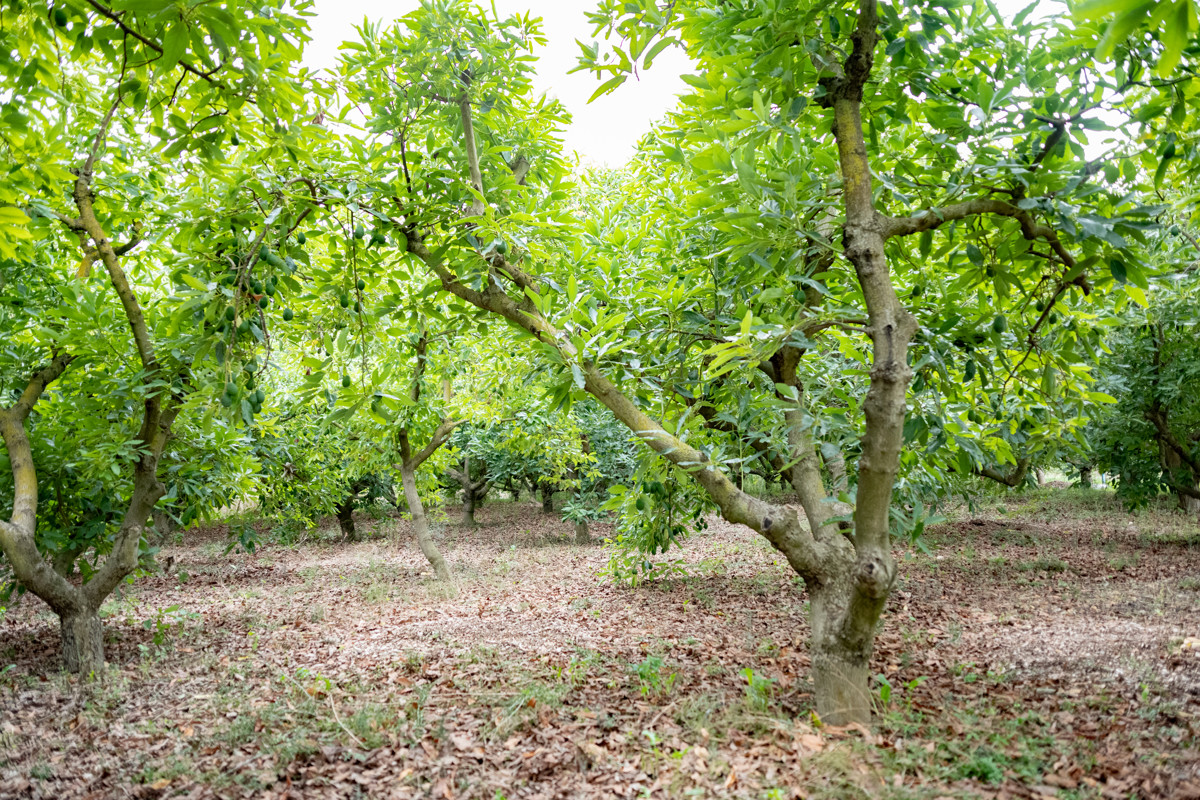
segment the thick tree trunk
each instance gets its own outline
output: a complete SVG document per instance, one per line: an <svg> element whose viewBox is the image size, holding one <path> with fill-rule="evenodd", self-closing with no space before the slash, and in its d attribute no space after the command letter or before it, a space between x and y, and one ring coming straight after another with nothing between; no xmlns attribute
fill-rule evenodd
<svg viewBox="0 0 1200 800"><path fill-rule="evenodd" d="M463 524L471 528L477 527L477 522L475 518L475 494L469 482L464 485L463 494L464 498L463 515Z"/></svg>
<svg viewBox="0 0 1200 800"><path fill-rule="evenodd" d="M353 496L348 496L337 509L337 517L341 531L346 539L352 542L358 541L358 537L353 516L354 508L355 505Z"/></svg>
<svg viewBox="0 0 1200 800"><path fill-rule="evenodd" d="M577 520L575 523L575 543L578 545L591 545L591 538L588 524L586 520Z"/></svg>
<svg viewBox="0 0 1200 800"><path fill-rule="evenodd" d="M77 612L60 614L61 642L64 668L69 672L89 677L101 674L104 663L103 640L103 632L101 622L97 612L93 610L82 610Z"/></svg>
<svg viewBox="0 0 1200 800"><path fill-rule="evenodd" d="M811 634L810 653L817 712L823 722L832 725L839 725L871 719L871 704L869 690L869 664L872 651L873 637L860 638L856 643L845 636L845 620L851 609L852 587L847 574L835 579L825 586L809 591Z"/></svg>
<svg viewBox="0 0 1200 800"><path fill-rule="evenodd" d="M1080 488L1091 489L1093 485L1092 468L1089 466L1080 468L1079 474Z"/></svg>
<svg viewBox="0 0 1200 800"><path fill-rule="evenodd" d="M554 513L553 497L553 489L548 486L541 487L542 509L543 513L552 514Z"/></svg>
<svg viewBox="0 0 1200 800"><path fill-rule="evenodd" d="M1200 515L1200 498L1195 497L1182 494L1177 494L1178 501L1180 509L1188 513Z"/></svg>
<svg viewBox="0 0 1200 800"><path fill-rule="evenodd" d="M422 552L433 568L438 578L442 580L450 580L450 573L446 563L430 534L426 515L416 486L415 469L411 462L406 460L401 466L402 485L413 523L415 536Z"/></svg>

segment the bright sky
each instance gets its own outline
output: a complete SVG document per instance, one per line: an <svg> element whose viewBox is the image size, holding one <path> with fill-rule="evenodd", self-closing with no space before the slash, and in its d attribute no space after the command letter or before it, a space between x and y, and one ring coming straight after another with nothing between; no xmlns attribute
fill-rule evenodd
<svg viewBox="0 0 1200 800"><path fill-rule="evenodd" d="M687 88L679 76L692 70L687 58L677 50L666 50L656 59L653 68L638 81L630 80L615 92L588 104L587 100L601 82L588 73L567 74L575 66L579 50L576 39L589 43L595 39L583 13L596 6L595 0L493 0L500 16L529 11L542 18L548 44L538 52L536 87L559 99L574 117L565 135L566 150L578 153L581 157L610 166L621 166L633 153L637 140L675 105L675 98ZM353 28L365 18L386 23L415 9L419 0L315 0L316 16L312 21L312 42L307 46L305 62L315 69L330 68L336 63L340 42L357 37ZM1032 0L996 0L1001 13L1010 18ZM1057 4L1051 0L1039 0L1045 11Z"/></svg>
<svg viewBox="0 0 1200 800"><path fill-rule="evenodd" d="M608 166L621 166L633 153L637 140L675 104L675 97L686 89L679 75L692 69L686 58L679 51L666 51L656 59L653 68L638 81L631 79L616 92L590 104L586 102L601 82L587 73L566 74L575 66L579 50L576 39L589 43L595 39L583 13L595 7L595 0L495 0L496 11L502 16L529 11L542 18L548 44L538 51L536 88L563 102L574 118L565 135L566 150ZM388 22L409 12L419 4L415 0L315 0L316 17L311 21L313 41L307 45L305 63L312 68L330 68L336 63L339 43L356 37L354 27L367 18Z"/></svg>

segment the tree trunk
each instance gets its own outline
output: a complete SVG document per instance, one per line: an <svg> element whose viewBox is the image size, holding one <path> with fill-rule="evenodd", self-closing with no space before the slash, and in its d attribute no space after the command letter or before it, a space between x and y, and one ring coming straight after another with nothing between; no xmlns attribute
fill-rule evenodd
<svg viewBox="0 0 1200 800"><path fill-rule="evenodd" d="M541 487L542 505L542 509L544 513L550 514L554 514L553 495L553 488L546 486Z"/></svg>
<svg viewBox="0 0 1200 800"><path fill-rule="evenodd" d="M104 662L102 625L97 612L93 610L82 610L74 613L64 613L60 615L61 631L61 642L64 668L69 672L91 677L101 674Z"/></svg>
<svg viewBox="0 0 1200 800"><path fill-rule="evenodd" d="M1200 515L1200 498L1198 498L1182 494L1178 494L1179 509L1191 514Z"/></svg>
<svg viewBox="0 0 1200 800"><path fill-rule="evenodd" d="M81 553L81 549L75 548L69 548L54 554L52 561L52 565L55 572L65 578L70 579L74 573L76 561Z"/></svg>
<svg viewBox="0 0 1200 800"><path fill-rule="evenodd" d="M355 542L359 541L353 517L355 503L353 495L349 495L337 509L337 518L343 535L348 541Z"/></svg>
<svg viewBox="0 0 1200 800"><path fill-rule="evenodd" d="M1093 485L1092 470L1091 466L1081 467L1079 473L1079 483L1081 488L1087 489L1091 489Z"/></svg>
<svg viewBox="0 0 1200 800"><path fill-rule="evenodd" d="M849 579L849 568L853 565L847 564L847 574L834 579L824 587L809 591L811 636L810 651L817 712L823 722L832 725L842 725L852 722L862 722L871 718L871 703L869 689L869 664L873 646L873 637L863 637L856 643L847 639L844 621L854 611L849 608L853 591Z"/></svg>
<svg viewBox="0 0 1200 800"><path fill-rule="evenodd" d="M414 530L419 547L433 568L437 577L442 580L450 580L450 573L445 561L430 535L427 519L417 489L415 477L415 468L409 460L401 464L401 476L403 489L413 522Z"/></svg>
<svg viewBox="0 0 1200 800"><path fill-rule="evenodd" d="M577 520L575 523L575 543L578 545L591 545L591 538L588 524L586 520Z"/></svg>
<svg viewBox="0 0 1200 800"><path fill-rule="evenodd" d="M477 523L475 516L475 492L469 481L464 486L463 493L464 499L463 520L463 524L471 528L477 528Z"/></svg>

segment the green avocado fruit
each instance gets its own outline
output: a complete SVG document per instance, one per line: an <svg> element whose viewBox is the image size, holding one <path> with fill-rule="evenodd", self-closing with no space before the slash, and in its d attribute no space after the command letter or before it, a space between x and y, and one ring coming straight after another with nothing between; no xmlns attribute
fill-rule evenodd
<svg viewBox="0 0 1200 800"><path fill-rule="evenodd" d="M236 316L236 310L234 306L228 306L225 310L224 316L225 320L229 321L233 321Z"/></svg>
<svg viewBox="0 0 1200 800"><path fill-rule="evenodd" d="M286 321L290 321L293 319L294 315L293 311L289 308L284 310L282 314L282 318Z"/></svg>
<svg viewBox="0 0 1200 800"><path fill-rule="evenodd" d="M351 385L351 377L347 374L343 374L342 379L342 388L349 388Z"/></svg>

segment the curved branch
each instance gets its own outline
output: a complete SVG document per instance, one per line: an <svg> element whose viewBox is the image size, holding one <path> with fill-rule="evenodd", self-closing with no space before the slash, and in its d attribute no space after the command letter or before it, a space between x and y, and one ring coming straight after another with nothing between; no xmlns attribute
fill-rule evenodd
<svg viewBox="0 0 1200 800"><path fill-rule="evenodd" d="M1015 219L1020 225L1023 237L1030 241L1041 239L1046 241L1065 266L1072 269L1077 261L1061 242L1055 230L1037 222L1029 212L1010 203L996 199L977 199L934 209L927 209L916 215L905 217L892 217L881 214L885 239L897 236L904 236L935 229L946 223L973 216L986 215L997 215Z"/></svg>
<svg viewBox="0 0 1200 800"><path fill-rule="evenodd" d="M975 470L976 474L1002 484L1009 487L1016 487L1025 481L1032 462L1032 457L1026 456L1018 460L1011 470L1006 473L989 465Z"/></svg>

